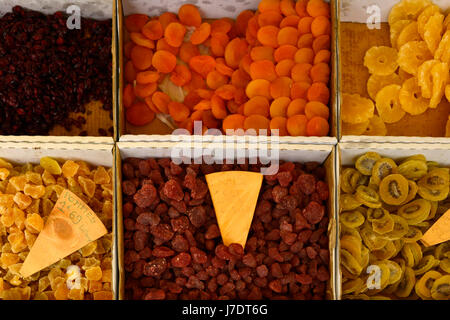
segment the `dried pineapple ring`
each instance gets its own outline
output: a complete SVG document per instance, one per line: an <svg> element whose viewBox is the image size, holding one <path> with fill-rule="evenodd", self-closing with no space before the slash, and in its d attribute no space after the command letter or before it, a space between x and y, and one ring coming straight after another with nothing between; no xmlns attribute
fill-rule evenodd
<svg viewBox="0 0 450 320"><path fill-rule="evenodd" d="M421 278L416 284L415 289L416 293L423 299L431 299L431 290L435 281L443 276L442 275L442 274L436 271L432 270L425 273Z"/></svg>
<svg viewBox="0 0 450 320"><path fill-rule="evenodd" d="M386 260L391 258L395 255L396 249L396 248L393 242L389 241L388 241L385 246L381 249L372 251L371 253L376 259L381 260Z"/></svg>
<svg viewBox="0 0 450 320"><path fill-rule="evenodd" d="M425 62L418 68L417 77L417 83L421 89L422 97L429 99L431 98L432 94L433 81L431 71L434 66L438 64L439 64L439 60L429 60Z"/></svg>
<svg viewBox="0 0 450 320"><path fill-rule="evenodd" d="M355 209L362 205L362 202L358 201L355 196L351 194L341 194L340 199L340 206L343 211L350 211Z"/></svg>
<svg viewBox="0 0 450 320"><path fill-rule="evenodd" d="M418 25L416 21L412 21L412 22L403 28L398 37L397 40L396 48L399 50L403 45L411 41L421 41L422 39L418 31Z"/></svg>
<svg viewBox="0 0 450 320"><path fill-rule="evenodd" d="M409 229L408 222L403 218L397 215L392 215L392 217L394 221L394 227L393 231L390 232L383 235L383 238L390 240L396 240L400 239L405 235L406 235Z"/></svg>
<svg viewBox="0 0 450 320"><path fill-rule="evenodd" d="M408 232L408 233L401 239L407 243L410 243L419 241L422 237L423 235L420 229L416 227L409 227Z"/></svg>
<svg viewBox="0 0 450 320"><path fill-rule="evenodd" d="M414 271L416 276L419 275L421 275L427 272L434 267L436 261L433 255L427 255L422 258L416 267Z"/></svg>
<svg viewBox="0 0 450 320"><path fill-rule="evenodd" d="M432 95L430 101L430 108L436 108L442 100L449 77L449 66L446 62L441 62L432 67L431 71L431 75L433 80L433 84Z"/></svg>
<svg viewBox="0 0 450 320"><path fill-rule="evenodd" d="M363 122L354 124L343 122L342 123L342 134L345 135L361 135L365 132L366 132L370 122L369 123L369 120Z"/></svg>
<svg viewBox="0 0 450 320"><path fill-rule="evenodd" d="M430 52L434 54L440 43L442 34L443 27L444 15L440 13L436 13L432 16L431 16L425 25L424 30L424 34L423 38L429 48Z"/></svg>
<svg viewBox="0 0 450 320"><path fill-rule="evenodd" d="M364 98L357 94L350 94L344 93L342 96L341 115L342 121L348 123L353 124L365 122L373 116L375 108L373 102L369 99Z"/></svg>
<svg viewBox="0 0 450 320"><path fill-rule="evenodd" d="M372 152L368 152L358 158L355 163L355 167L361 174L369 176L373 173L372 172L373 168L376 162L381 159L381 157L378 153Z"/></svg>
<svg viewBox="0 0 450 320"><path fill-rule="evenodd" d="M395 73L390 74L392 75L385 76L371 75L367 82L367 90L369 95L372 100L375 100L378 92L385 87L389 85L395 84L400 85L402 84L401 78Z"/></svg>
<svg viewBox="0 0 450 320"><path fill-rule="evenodd" d="M427 188L431 190L442 190L448 187L450 183L449 170L448 168L436 168L434 169L433 169L419 180L418 185L419 187L423 187Z"/></svg>
<svg viewBox="0 0 450 320"><path fill-rule="evenodd" d="M359 185L356 190L355 198L363 204L370 208L380 208L382 205L380 201L380 197L376 191L368 187Z"/></svg>
<svg viewBox="0 0 450 320"><path fill-rule="evenodd" d="M365 219L362 213L357 210L353 210L355 211L348 211L341 213L340 220L344 225L350 228L357 228L363 224L365 220Z"/></svg>
<svg viewBox="0 0 450 320"><path fill-rule="evenodd" d="M408 73L401 68L399 68L398 73L398 74L402 80L403 82L411 78L412 77L414 76L409 73Z"/></svg>
<svg viewBox="0 0 450 320"><path fill-rule="evenodd" d="M434 4L432 4L424 9L417 19L418 27L418 31L422 38L424 37L425 27L426 24L431 17L436 13L440 13L441 11L440 7Z"/></svg>
<svg viewBox="0 0 450 320"><path fill-rule="evenodd" d="M421 178L427 174L428 168L426 162L421 160L412 159L408 159L401 163L398 167L398 173L399 173L405 177L405 178L413 180L417 180Z"/></svg>
<svg viewBox="0 0 450 320"><path fill-rule="evenodd" d="M392 159L386 158L382 158L378 160L377 160L372 169L372 182L378 185L381 181L383 179L387 176L396 172L397 166L397 165Z"/></svg>
<svg viewBox="0 0 450 320"><path fill-rule="evenodd" d="M412 77L404 82L401 89L399 93L399 98L402 109L406 112L412 115L418 115L424 113L429 107L429 99L425 99L422 95L421 89L419 86L415 77Z"/></svg>
<svg viewBox="0 0 450 320"><path fill-rule="evenodd" d="M379 115L384 122L389 123L393 123L397 122L402 119L405 114L405 112L401 107L399 99L399 94L401 86L393 84L395 85L390 85L384 88L379 92L376 97L376 107Z"/></svg>
<svg viewBox="0 0 450 320"><path fill-rule="evenodd" d="M367 51L364 58L364 65L368 68L370 73L382 76L386 76L391 74L395 72L398 67L397 59L398 57L398 52L393 48L385 46L374 46Z"/></svg>
<svg viewBox="0 0 450 320"><path fill-rule="evenodd" d="M380 183L380 187L379 191L381 199L386 203L392 205L399 205L405 201L408 194L409 188L408 180L399 174L392 174L385 177Z"/></svg>
<svg viewBox="0 0 450 320"><path fill-rule="evenodd" d="M370 251L383 249L382 248L387 244L388 241L376 233L369 227L365 226L360 232L361 237L365 245Z"/></svg>
<svg viewBox="0 0 450 320"><path fill-rule="evenodd" d="M450 29L448 29L443 36L435 53L434 57L436 60L440 60L441 62L445 62L450 65Z"/></svg>
<svg viewBox="0 0 450 320"><path fill-rule="evenodd" d="M434 281L431 291L431 295L433 299L438 300L446 300L450 299L450 289L449 291L450 283L450 275L445 275Z"/></svg>
<svg viewBox="0 0 450 320"><path fill-rule="evenodd" d="M388 20L390 26L397 21L403 19L416 20L425 7L431 4L431 0L404 0L393 6L390 12Z"/></svg>
<svg viewBox="0 0 450 320"><path fill-rule="evenodd" d="M409 25L412 21L410 20L400 20L398 21L397 21L390 26L390 34L391 46L395 48L397 48L397 41L400 34L405 27Z"/></svg>
<svg viewBox="0 0 450 320"><path fill-rule="evenodd" d="M386 136L387 134L387 129L385 124L379 116L375 115L370 119L370 120L369 124L364 134L364 135L373 136Z"/></svg>
<svg viewBox="0 0 450 320"><path fill-rule="evenodd" d="M424 199L417 199L401 207L398 211L398 215L406 220L409 225L413 225L419 223L423 221L428 217L431 210L431 203Z"/></svg>
<svg viewBox="0 0 450 320"><path fill-rule="evenodd" d="M424 62L433 58L425 42L423 41L411 41L402 46L399 51L398 56L398 63L401 68L408 73L414 75L416 74L418 69Z"/></svg>
<svg viewBox="0 0 450 320"><path fill-rule="evenodd" d="M362 267L351 253L344 249L340 249L340 262L341 264L348 272L349 273L354 276L358 276L360 275L362 271Z"/></svg>

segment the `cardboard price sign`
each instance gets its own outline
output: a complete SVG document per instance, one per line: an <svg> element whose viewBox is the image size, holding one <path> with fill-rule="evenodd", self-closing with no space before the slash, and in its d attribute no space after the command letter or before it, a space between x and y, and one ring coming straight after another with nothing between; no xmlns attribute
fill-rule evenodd
<svg viewBox="0 0 450 320"><path fill-rule="evenodd" d="M426 246L430 246L434 245L450 240L450 210L449 210L443 214L426 232L421 239L422 243Z"/></svg>
<svg viewBox="0 0 450 320"><path fill-rule="evenodd" d="M35 242L23 264L20 272L23 277L27 277L43 269L80 249L89 243L101 237L107 233L107 230L103 224L91 208L72 192L66 189L61 194L50 214L44 227Z"/></svg>

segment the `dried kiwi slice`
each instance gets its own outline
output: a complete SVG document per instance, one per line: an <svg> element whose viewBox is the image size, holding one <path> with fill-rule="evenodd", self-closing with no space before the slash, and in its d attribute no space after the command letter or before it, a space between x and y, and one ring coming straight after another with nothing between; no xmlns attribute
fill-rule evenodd
<svg viewBox="0 0 450 320"><path fill-rule="evenodd" d="M392 215L392 219L394 220L394 227L392 231L387 233L382 236L384 239L391 240L396 240L400 239L405 235L406 235L409 229L408 222L403 218L397 215Z"/></svg>
<svg viewBox="0 0 450 320"><path fill-rule="evenodd" d="M417 180L421 178L427 174L428 168L425 160L423 160L409 159L400 164L397 169L399 174L403 175L406 178L412 180Z"/></svg>
<svg viewBox="0 0 450 320"><path fill-rule="evenodd" d="M364 243L370 251L383 249L382 248L386 245L387 241L387 240L383 238L378 234L373 231L370 227L366 226L359 232Z"/></svg>
<svg viewBox="0 0 450 320"><path fill-rule="evenodd" d="M354 211L350 211L342 212L340 216L340 222L346 226L346 227L353 228L357 228L361 226L364 223L365 219L364 215L359 211L357 210L352 210Z"/></svg>
<svg viewBox="0 0 450 320"><path fill-rule="evenodd" d="M379 220L385 218L388 214L389 216L389 212L383 208L369 208L367 211L367 221L372 222L375 220Z"/></svg>
<svg viewBox="0 0 450 320"><path fill-rule="evenodd" d="M390 268L386 263L385 261L377 261L372 264L373 265L379 266L381 274L381 278L379 278L379 283L376 284L379 285L379 288L373 287L375 288L368 288L367 294L370 295L374 295L380 292L386 288L390 283Z"/></svg>
<svg viewBox="0 0 450 320"><path fill-rule="evenodd" d="M362 245L361 240L353 236L347 235L343 236L340 240L340 248L346 250L351 253L354 258L359 262L357 263L361 263L361 247Z"/></svg>
<svg viewBox="0 0 450 320"><path fill-rule="evenodd" d="M430 255L427 255L422 258L417 265L414 271L416 275L421 275L427 272L432 269L435 265L435 260L434 256Z"/></svg>
<svg viewBox="0 0 450 320"><path fill-rule="evenodd" d="M372 230L378 234L382 235L392 231L394 228L395 223L391 215L392 214L387 213L387 215L383 218L372 221Z"/></svg>
<svg viewBox="0 0 450 320"><path fill-rule="evenodd" d="M414 243L405 243L401 251L402 256L405 260L407 266L412 267L413 267L419 264L423 257L422 251L419 244L416 242L412 242Z"/></svg>
<svg viewBox="0 0 450 320"><path fill-rule="evenodd" d="M402 238L406 243L410 243L419 241L422 238L423 234L421 230L420 229L416 227L410 226L406 235Z"/></svg>
<svg viewBox="0 0 450 320"><path fill-rule="evenodd" d="M442 190L447 188L448 190L449 184L449 169L447 168L434 168L428 173L419 180L418 185L419 187L423 187L430 190L435 191Z"/></svg>
<svg viewBox="0 0 450 320"><path fill-rule="evenodd" d="M356 161L355 166L358 171L364 175L371 176L373 167L378 160L382 158L381 157L380 155L374 152L367 152L367 153L359 157Z"/></svg>
<svg viewBox="0 0 450 320"><path fill-rule="evenodd" d="M362 203L362 202L355 197L354 195L350 194L341 194L340 199L340 206L342 211L349 211L354 210L363 204Z"/></svg>
<svg viewBox="0 0 450 320"><path fill-rule="evenodd" d="M354 276L358 276L360 275L362 271L362 267L355 258L350 252L344 249L340 249L340 262L343 267L350 275Z"/></svg>
<svg viewBox="0 0 450 320"><path fill-rule="evenodd" d="M343 236L348 235L353 236L357 238L361 241L362 241L360 234L357 229L351 228L346 227L346 226L341 224L340 227L340 238L345 237Z"/></svg>
<svg viewBox="0 0 450 320"><path fill-rule="evenodd" d="M403 274L396 291L395 290L395 294L397 297L404 298L408 297L411 293L411 292L415 285L415 275L413 269L407 266Z"/></svg>
<svg viewBox="0 0 450 320"><path fill-rule="evenodd" d="M438 260L442 260L450 250L450 243L448 242L444 242L435 247L434 253L434 257Z"/></svg>
<svg viewBox="0 0 450 320"><path fill-rule="evenodd" d="M431 203L424 199L417 199L401 207L398 211L398 215L402 217L407 220L408 224L413 225L417 224L423 221L428 217L431 210Z"/></svg>
<svg viewBox="0 0 450 320"><path fill-rule="evenodd" d="M386 261L382 261L389 267L390 271L390 273L389 284L391 285L398 282L401 278L403 273L403 271L400 265L394 261L390 260L384 260Z"/></svg>
<svg viewBox="0 0 450 320"><path fill-rule="evenodd" d="M347 168L342 172L341 179L341 189L346 193L354 193L355 190L357 185L356 185L360 178L362 176L360 172L353 168Z"/></svg>
<svg viewBox="0 0 450 320"><path fill-rule="evenodd" d="M431 299L431 290L435 281L443 276L442 275L442 274L436 271L432 270L425 273L417 282L415 286L415 291L419 297L420 297L425 300L427 300Z"/></svg>
<svg viewBox="0 0 450 320"><path fill-rule="evenodd" d="M417 184L413 181L412 180L408 180L408 185L409 187L408 194L405 200L402 204L406 204L413 200L416 196L417 194L418 188Z"/></svg>
<svg viewBox="0 0 450 320"><path fill-rule="evenodd" d="M394 245L393 241L388 241L385 246L381 249L372 251L371 254L375 256L377 260L386 260L391 258L395 256L396 250L395 243Z"/></svg>
<svg viewBox="0 0 450 320"><path fill-rule="evenodd" d="M396 172L397 170L397 166L395 162L391 159L387 158L381 158L376 162L374 166L373 166L371 179L372 183L376 184L380 184L381 180L387 176Z"/></svg>
<svg viewBox="0 0 450 320"><path fill-rule="evenodd" d="M431 295L433 299L438 300L449 300L450 298L450 275L445 275L434 281L431 291Z"/></svg>
<svg viewBox="0 0 450 320"><path fill-rule="evenodd" d="M342 284L342 295L351 294L349 293L358 294L361 292L362 288L365 284L361 278L356 278L358 279L350 280L349 280Z"/></svg>
<svg viewBox="0 0 450 320"><path fill-rule="evenodd" d="M418 193L421 197L427 200L432 201L440 201L444 200L448 197L449 191L449 187L447 187L441 190L432 190L422 186L419 186Z"/></svg>
<svg viewBox="0 0 450 320"><path fill-rule="evenodd" d="M361 185L357 187L356 191L355 198L363 204L370 208L380 208L382 204L381 204L379 195L376 191L368 187Z"/></svg>
<svg viewBox="0 0 450 320"><path fill-rule="evenodd" d="M409 190L409 186L408 181L406 178L399 174L390 174L384 178L380 183L379 193L382 200L386 203L392 205L399 205L405 201L408 195Z"/></svg>
<svg viewBox="0 0 450 320"><path fill-rule="evenodd" d="M439 207L439 203L436 201L430 201L431 207L430 213L428 217L427 216L427 220L433 220L436 215L437 211Z"/></svg>
<svg viewBox="0 0 450 320"><path fill-rule="evenodd" d="M446 258L442 260L441 260L439 264L439 266L444 272L449 273L450 273L450 258Z"/></svg>
<svg viewBox="0 0 450 320"><path fill-rule="evenodd" d="M362 245L361 250L361 265L363 268L363 269L367 267L369 263L370 259L370 252L368 248L366 246Z"/></svg>

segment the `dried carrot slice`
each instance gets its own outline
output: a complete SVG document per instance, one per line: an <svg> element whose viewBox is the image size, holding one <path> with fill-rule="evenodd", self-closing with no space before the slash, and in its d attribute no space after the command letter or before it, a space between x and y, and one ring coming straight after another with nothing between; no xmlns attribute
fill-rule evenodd
<svg viewBox="0 0 450 320"><path fill-rule="evenodd" d="M197 46L189 42L184 42L180 47L179 54L179 58L186 63L189 63L192 57L199 56L200 54L200 52Z"/></svg>
<svg viewBox="0 0 450 320"><path fill-rule="evenodd" d="M155 117L155 113L151 111L151 109L143 102L138 101L134 103L131 107L126 110L126 118L129 123L136 126L142 126L152 122Z"/></svg>
<svg viewBox="0 0 450 320"><path fill-rule="evenodd" d="M274 48L266 46L255 46L257 47L253 47L250 51L250 54L251 60L256 61L263 60L267 60L274 61Z"/></svg>
<svg viewBox="0 0 450 320"><path fill-rule="evenodd" d="M317 101L321 102L326 105L328 104L330 96L330 93L328 88L324 83L320 82L317 82L312 84L307 93L307 97L309 101Z"/></svg>
<svg viewBox="0 0 450 320"><path fill-rule="evenodd" d="M280 23L280 28L288 27L289 26L293 27L298 28L298 23L300 19L300 17L296 15L289 15L291 16L286 16Z"/></svg>
<svg viewBox="0 0 450 320"><path fill-rule="evenodd" d="M329 125L328 121L321 117L314 117L308 121L306 128L306 132L307 136L324 136L328 135L329 129Z"/></svg>
<svg viewBox="0 0 450 320"><path fill-rule="evenodd" d="M216 94L211 98L211 110L214 117L218 119L224 119L227 117L228 113L225 104L224 100L221 98Z"/></svg>
<svg viewBox="0 0 450 320"><path fill-rule="evenodd" d="M221 33L226 34L232 29L233 23L231 19L227 18L223 18L215 20L211 23L211 35L213 35L217 33Z"/></svg>
<svg viewBox="0 0 450 320"><path fill-rule="evenodd" d="M260 27L271 25L278 27L283 18L283 17L280 12L274 11L265 11L267 12L260 13L258 16L258 23Z"/></svg>
<svg viewBox="0 0 450 320"><path fill-rule="evenodd" d="M179 22L177 17L176 14L175 14L171 12L165 12L161 14L158 19L162 26L163 30L165 30L170 23L175 22Z"/></svg>
<svg viewBox="0 0 450 320"><path fill-rule="evenodd" d="M176 47L174 47L168 44L165 38L162 38L158 40L156 46L156 50L165 50L170 52L176 56L177 56L180 48Z"/></svg>
<svg viewBox="0 0 450 320"><path fill-rule="evenodd" d="M136 78L136 70L132 61L128 61L125 65L124 72L125 80L130 83L134 81Z"/></svg>
<svg viewBox="0 0 450 320"><path fill-rule="evenodd" d="M281 29L280 30L277 37L278 43L279 46L286 45L290 45L294 46L297 45L298 39L298 32L297 28L291 27L285 27Z"/></svg>
<svg viewBox="0 0 450 320"><path fill-rule="evenodd" d="M299 99L297 98L307 99L307 97L308 91L311 86L311 84L307 82L296 82L292 84L291 89L291 99Z"/></svg>
<svg viewBox="0 0 450 320"><path fill-rule="evenodd" d="M295 64L296 64L295 61L288 59L284 59L286 60L282 60L276 65L275 70L278 76L280 77L289 76L291 75L291 71Z"/></svg>
<svg viewBox="0 0 450 320"><path fill-rule="evenodd" d="M291 59L293 60L298 49L293 45L285 44L286 45L281 45L275 50L273 55L276 62L287 59Z"/></svg>
<svg viewBox="0 0 450 320"><path fill-rule="evenodd" d="M288 77L280 77L276 79L270 84L270 93L271 97L275 99L281 97L289 97L291 93L291 91L292 79Z"/></svg>
<svg viewBox="0 0 450 320"><path fill-rule="evenodd" d="M245 36L249 20L254 16L254 15L253 11L249 10L243 10L238 16L236 20L236 25L237 35L241 37Z"/></svg>
<svg viewBox="0 0 450 320"><path fill-rule="evenodd" d="M144 70L149 68L152 64L153 52L151 49L137 45L137 46L133 47L132 51L131 52L131 61L132 61L135 68L139 70Z"/></svg>
<svg viewBox="0 0 450 320"><path fill-rule="evenodd" d="M150 83L148 84L136 84L136 86L134 88L134 92L136 96L141 98L145 98L152 95L156 90L157 88L157 84L155 83Z"/></svg>
<svg viewBox="0 0 450 320"><path fill-rule="evenodd" d="M278 0L261 0L259 4L258 5L258 9L261 13L269 11L275 11L281 13L280 8L280 1Z"/></svg>
<svg viewBox="0 0 450 320"><path fill-rule="evenodd" d="M312 33L305 33L300 36L297 43L297 47L300 49L301 48L312 48L313 43L314 39Z"/></svg>
<svg viewBox="0 0 450 320"><path fill-rule="evenodd" d="M226 47L229 42L229 37L227 34L223 33L214 33L216 34L212 34L210 42L210 47L212 54L218 57L220 56L224 56Z"/></svg>
<svg viewBox="0 0 450 320"><path fill-rule="evenodd" d="M305 114L305 110L307 102L306 101L306 100L299 98L300 99L295 99L290 102L288 106L286 111L286 115L287 117L291 117L298 114Z"/></svg>
<svg viewBox="0 0 450 320"><path fill-rule="evenodd" d="M233 85L229 84L224 84L226 85L223 85L219 88L216 90L216 94L220 97L225 100L230 100L234 98L234 96L236 89Z"/></svg>
<svg viewBox="0 0 450 320"><path fill-rule="evenodd" d="M165 73L169 73L173 71L176 65L176 57L171 52L163 50L159 50L153 55L152 64L158 72Z"/></svg>
<svg viewBox="0 0 450 320"><path fill-rule="evenodd" d="M326 84L329 82L330 76L330 68L328 64L324 63L318 63L313 66L310 70L311 79L315 82L322 82Z"/></svg>
<svg viewBox="0 0 450 320"><path fill-rule="evenodd" d="M149 18L147 15L141 14L134 14L127 16L125 19L125 26L128 32L140 32L143 26L148 22Z"/></svg>
<svg viewBox="0 0 450 320"><path fill-rule="evenodd" d="M189 68L184 65L176 65L174 69L171 74L170 79L175 85L179 86L183 86L190 82L192 77L191 73L189 69Z"/></svg>
<svg viewBox="0 0 450 320"><path fill-rule="evenodd" d="M270 83L268 80L262 79L255 79L257 80L253 80L247 85L246 89L246 93L249 98L251 98L257 96L263 96L269 99L271 98L270 91Z"/></svg>
<svg viewBox="0 0 450 320"><path fill-rule="evenodd" d="M169 112L169 113L174 120L174 121L178 121L181 122L185 120L189 117L190 111L188 107L182 103L171 101L168 106Z"/></svg>
<svg viewBox="0 0 450 320"><path fill-rule="evenodd" d="M304 136L306 135L306 131L307 119L305 115L295 115L293 116L288 118L286 123L286 127L288 132L291 136Z"/></svg>
<svg viewBox="0 0 450 320"><path fill-rule="evenodd" d="M247 54L248 50L248 45L246 41L239 38L234 38L236 39L231 40L226 47L224 57L227 65L232 68L238 68L241 59Z"/></svg>
<svg viewBox="0 0 450 320"><path fill-rule="evenodd" d="M285 117L286 115L287 109L290 103L291 103L291 99L288 97L280 97L272 101L270 108L270 115L272 118L277 117Z"/></svg>
<svg viewBox="0 0 450 320"><path fill-rule="evenodd" d="M256 134L260 134L263 135L268 134L270 123L269 119L261 115L254 114L247 117L244 122L244 129L247 130L252 129L256 130ZM262 130L266 130L265 132Z"/></svg>
<svg viewBox="0 0 450 320"><path fill-rule="evenodd" d="M214 90L215 90L224 85L228 83L228 77L215 70L208 73L206 80L206 83L208 87Z"/></svg>
<svg viewBox="0 0 450 320"><path fill-rule="evenodd" d="M288 120L284 117L276 116L278 117L273 117L270 121L269 128L270 126L271 135L275 135L276 131L274 130L278 130L277 135L280 136L285 136L289 135L289 134L286 127L287 121Z"/></svg>
<svg viewBox="0 0 450 320"><path fill-rule="evenodd" d="M226 131L228 130L244 129L244 124L245 118L243 115L239 114L232 114L225 117L222 123L222 127L223 131L227 134L231 133Z"/></svg>
<svg viewBox="0 0 450 320"><path fill-rule="evenodd" d="M316 16L311 24L311 32L315 38L316 37L323 35L329 35L331 31L331 25L330 21L327 17L323 16Z"/></svg>
<svg viewBox="0 0 450 320"><path fill-rule="evenodd" d="M269 81L274 81L277 77L275 67L272 61L266 60L261 60L259 61L254 61L250 66L250 75L253 80L258 79L265 79Z"/></svg>
<svg viewBox="0 0 450 320"><path fill-rule="evenodd" d="M330 8L329 4L322 0L310 0L307 5L306 9L309 15L313 17L323 16L328 17L330 16Z"/></svg>
<svg viewBox="0 0 450 320"><path fill-rule="evenodd" d="M328 120L329 116L329 109L327 106L320 102L316 101L311 101L306 104L305 109L305 115L307 116L308 120L312 119L314 117L318 116Z"/></svg>
<svg viewBox="0 0 450 320"><path fill-rule="evenodd" d="M278 47L278 34L280 29L277 27L270 25L266 26L264 26L259 29L257 33L257 38L260 43L266 46L269 46L274 48Z"/></svg>
<svg viewBox="0 0 450 320"><path fill-rule="evenodd" d="M298 25L298 32L301 34L306 34L311 33L311 25L314 19L315 18L309 17L311 16L307 16L300 19Z"/></svg>
<svg viewBox="0 0 450 320"><path fill-rule="evenodd" d="M233 72L231 79L231 84L238 88L243 88L245 89L248 84L251 80L250 76L244 71L240 69L237 69L237 70Z"/></svg>
<svg viewBox="0 0 450 320"><path fill-rule="evenodd" d="M168 109L168 105L171 101L170 97L165 93L160 91L156 91L152 96L152 101L153 103L159 111L160 113L167 114L169 113Z"/></svg>
<svg viewBox="0 0 450 320"><path fill-rule="evenodd" d="M195 45L198 45L206 41L209 37L211 33L211 25L208 23L202 23L192 34L190 38L191 43Z"/></svg>
<svg viewBox="0 0 450 320"><path fill-rule="evenodd" d="M202 19L199 11L197 7L191 4L184 4L179 8L178 15L180 22L187 26L191 26L198 27L201 25Z"/></svg>
<svg viewBox="0 0 450 320"><path fill-rule="evenodd" d="M135 100L134 88L133 87L131 84L127 84L129 85L126 85L123 91L123 104L125 108L130 108L133 104Z"/></svg>
<svg viewBox="0 0 450 320"><path fill-rule="evenodd" d="M166 28L164 32L164 36L168 44L174 47L180 47L183 42L184 37L186 32L186 27L183 25L177 22L171 22Z"/></svg>
<svg viewBox="0 0 450 320"><path fill-rule="evenodd" d="M310 72L313 66L311 64L307 63L298 63L292 68L291 73L291 78L296 82L307 82L311 84L313 82L310 76Z"/></svg>
<svg viewBox="0 0 450 320"><path fill-rule="evenodd" d="M269 100L265 97L259 96L255 96L245 103L244 110L244 116L248 116L256 114L261 115L267 118L269 117Z"/></svg>
<svg viewBox="0 0 450 320"><path fill-rule="evenodd" d="M159 20L152 20L147 23L146 23L142 29L142 34L146 37L152 40L159 40L163 35L164 31L162 26Z"/></svg>
<svg viewBox="0 0 450 320"><path fill-rule="evenodd" d="M130 38L136 45L144 47L151 49L155 49L155 45L153 41L147 38L143 35L140 33L133 32L131 33L130 34Z"/></svg>
<svg viewBox="0 0 450 320"><path fill-rule="evenodd" d="M160 76L158 72L154 71L145 71L137 73L136 79L137 83L142 84L147 84L151 83L156 82L159 80Z"/></svg>
<svg viewBox="0 0 450 320"><path fill-rule="evenodd" d="M206 78L209 72L213 71L216 65L216 62L213 57L205 55L198 55L200 56L195 56L190 59L189 62L189 67L193 70L199 74L204 78Z"/></svg>

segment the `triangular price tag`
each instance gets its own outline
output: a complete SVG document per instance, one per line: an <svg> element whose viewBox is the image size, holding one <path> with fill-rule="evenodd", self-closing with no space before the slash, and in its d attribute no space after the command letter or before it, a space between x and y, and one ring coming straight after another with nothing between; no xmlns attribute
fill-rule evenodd
<svg viewBox="0 0 450 320"><path fill-rule="evenodd" d="M107 233L107 230L101 221L88 205L73 193L66 189L61 194L50 214L43 229L39 235L24 262L20 271L23 277L27 277L47 267L80 249L89 243L101 237Z"/></svg>
<svg viewBox="0 0 450 320"><path fill-rule="evenodd" d="M421 240L425 246L431 246L450 240L450 210L448 210L426 231Z"/></svg>
<svg viewBox="0 0 450 320"><path fill-rule="evenodd" d="M262 174L253 172L237 171L226 171L209 174L205 176L209 189L213 203L223 243L227 246L233 243L237 243L245 247L246 241L253 217L263 178Z"/></svg>

